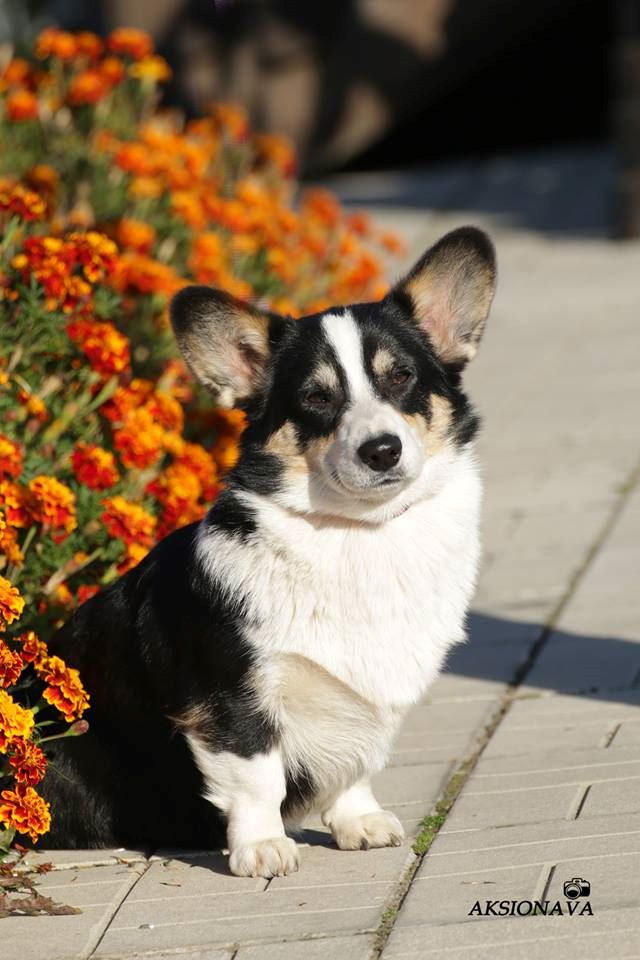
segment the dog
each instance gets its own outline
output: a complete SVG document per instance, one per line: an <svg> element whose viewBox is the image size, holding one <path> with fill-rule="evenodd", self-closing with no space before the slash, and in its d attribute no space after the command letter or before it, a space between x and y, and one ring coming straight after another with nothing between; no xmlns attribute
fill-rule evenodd
<svg viewBox="0 0 640 960"><path fill-rule="evenodd" d="M296 320L265 312L206 286L188 286L175 296L170 311L176 340L192 373L211 390L219 405L245 408L248 420L239 460L208 516L169 535L133 570L80 607L52 641L50 648L79 669L92 698L89 732L81 738L55 741L43 793L52 802L53 822L48 847L228 847L230 872L239 876L279 877L298 869L299 851L285 829L317 810L340 850L399 845L405 835L397 816L379 807L369 778L384 767L401 720L436 677L451 646L464 639L466 610L474 587L479 553L478 525L481 487L472 444L480 422L461 385L462 370L475 353L489 312L496 281L495 252L489 237L474 227L464 227L445 235L381 301L337 308Z"/></svg>

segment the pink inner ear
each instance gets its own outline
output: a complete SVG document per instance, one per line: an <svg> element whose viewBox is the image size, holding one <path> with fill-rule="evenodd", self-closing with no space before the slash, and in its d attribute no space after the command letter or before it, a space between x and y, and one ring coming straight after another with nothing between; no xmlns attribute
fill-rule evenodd
<svg viewBox="0 0 640 960"><path fill-rule="evenodd" d="M456 342L457 326L455 312L449 299L444 291L435 289L428 290L413 290L417 318L421 327L431 340L438 354L445 360L452 360L456 358Z"/></svg>

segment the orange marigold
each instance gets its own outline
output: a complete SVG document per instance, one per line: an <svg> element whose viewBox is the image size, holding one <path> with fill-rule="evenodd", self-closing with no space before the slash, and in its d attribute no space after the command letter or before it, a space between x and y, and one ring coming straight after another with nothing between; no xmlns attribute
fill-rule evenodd
<svg viewBox="0 0 640 960"><path fill-rule="evenodd" d="M78 669L68 667L60 657L50 656L35 664L35 668L38 675L47 685L43 693L43 698L50 704L56 707L64 716L67 722L71 722L81 717L88 708L90 699L83 687Z"/></svg>
<svg viewBox="0 0 640 960"><path fill-rule="evenodd" d="M45 755L41 748L29 741L21 739L13 742L10 748L9 757L9 763L14 770L15 783L33 786L42 780L46 772L47 762Z"/></svg>
<svg viewBox="0 0 640 960"><path fill-rule="evenodd" d="M24 667L24 662L18 653L11 650L7 644L0 638L0 687L8 687L16 683L21 674Z"/></svg>
<svg viewBox="0 0 640 960"><path fill-rule="evenodd" d="M107 42L109 49L113 52L120 55L128 56L135 60L141 60L153 53L153 42L150 35L139 29L122 27L114 30L110 35Z"/></svg>
<svg viewBox="0 0 640 960"><path fill-rule="evenodd" d="M8 526L22 528L29 526L30 518L27 506L25 494L22 488L12 481L0 479L0 507L3 512L5 520Z"/></svg>
<svg viewBox="0 0 640 960"><path fill-rule="evenodd" d="M123 218L118 224L116 230L116 238L120 246L128 248L140 253L145 254L149 252L156 238L156 232L151 226L141 221L129 218Z"/></svg>
<svg viewBox="0 0 640 960"><path fill-rule="evenodd" d="M11 582L0 575L0 630L2 630L19 618L22 614L25 602L17 588L11 584Z"/></svg>
<svg viewBox="0 0 640 960"><path fill-rule="evenodd" d="M149 548L137 543L131 543L126 545L126 549L125 558L117 566L118 572L122 575L135 567L149 553Z"/></svg>
<svg viewBox="0 0 640 960"><path fill-rule="evenodd" d="M24 221L33 221L43 219L47 206L39 194L18 184L9 189L0 187L0 212L8 212L17 216Z"/></svg>
<svg viewBox="0 0 640 960"><path fill-rule="evenodd" d="M139 378L134 378L128 386L118 387L110 399L100 407L100 411L111 423L122 423L130 412L145 403L153 391L153 382Z"/></svg>
<svg viewBox="0 0 640 960"><path fill-rule="evenodd" d="M71 456L73 470L78 481L93 490L104 490L116 484L120 480L114 457L112 453L96 445L78 441Z"/></svg>
<svg viewBox="0 0 640 960"><path fill-rule="evenodd" d="M4 690L0 690L0 752L6 752L7 745L21 738L27 739L31 736L35 722L33 712L22 707Z"/></svg>
<svg viewBox="0 0 640 960"><path fill-rule="evenodd" d="M184 425L184 414L181 404L172 396L168 393L161 391L155 391L145 406L156 422L160 424L164 429L180 433Z"/></svg>
<svg viewBox="0 0 640 960"><path fill-rule="evenodd" d="M36 56L40 59L44 59L50 56L54 56L66 61L72 60L76 55L78 49L78 45L75 36L68 32L53 27L44 29L39 35L36 41L35 48Z"/></svg>
<svg viewBox="0 0 640 960"><path fill-rule="evenodd" d="M97 68L91 68L81 72L72 78L67 91L67 101L73 106L95 104L101 100L110 92L111 86L108 78L103 71Z"/></svg>
<svg viewBox="0 0 640 960"><path fill-rule="evenodd" d="M50 530L55 541L59 542L74 530L77 524L75 506L75 495L67 486L53 477L39 475L31 480L28 485L29 492L31 496L30 509L34 520L41 523Z"/></svg>
<svg viewBox="0 0 640 960"><path fill-rule="evenodd" d="M0 433L0 475L11 476L16 478L21 474L23 465L23 455L21 446L4 435Z"/></svg>
<svg viewBox="0 0 640 960"><path fill-rule="evenodd" d="M88 31L80 31L75 36L76 43L78 52L83 54L92 59L97 59L103 51L104 45L99 36L92 32Z"/></svg>
<svg viewBox="0 0 640 960"><path fill-rule="evenodd" d="M143 469L156 463L163 453L164 430L154 419L150 410L145 407L141 407L130 412L126 418L122 427L114 431L114 445L118 452L122 462L126 467Z"/></svg>
<svg viewBox="0 0 640 960"><path fill-rule="evenodd" d="M9 119L13 122L18 122L34 119L38 117L38 101L36 96L27 90L19 89L7 96L4 103L6 113Z"/></svg>
<svg viewBox="0 0 640 960"><path fill-rule="evenodd" d="M103 500L105 509L101 519L110 535L120 539L129 544L137 543L146 546L151 544L157 520L141 506L130 502L120 495Z"/></svg>
<svg viewBox="0 0 640 960"><path fill-rule="evenodd" d="M1 512L0 515L0 551L7 559L9 563L19 566L24 562L24 556L18 542L16 530L12 527L7 525Z"/></svg>
<svg viewBox="0 0 640 960"><path fill-rule="evenodd" d="M34 844L40 836L48 832L51 823L50 806L31 786L18 785L15 790L5 790L0 793L0 821L10 828L15 828L18 833L29 835Z"/></svg>

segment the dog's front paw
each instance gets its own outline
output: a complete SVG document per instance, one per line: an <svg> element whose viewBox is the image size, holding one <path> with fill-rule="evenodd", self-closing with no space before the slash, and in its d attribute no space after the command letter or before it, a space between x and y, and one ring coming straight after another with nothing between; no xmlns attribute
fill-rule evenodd
<svg viewBox="0 0 640 960"><path fill-rule="evenodd" d="M297 871L299 867L299 853L295 841L287 837L278 837L236 847L230 852L229 865L231 873L237 876L245 876L271 878L277 876L283 876Z"/></svg>
<svg viewBox="0 0 640 960"><path fill-rule="evenodd" d="M392 813L385 811L378 811L355 817L345 818L331 824L332 833L338 847L342 850L353 850L392 846L399 846L402 842L405 835L403 827L397 817Z"/></svg>

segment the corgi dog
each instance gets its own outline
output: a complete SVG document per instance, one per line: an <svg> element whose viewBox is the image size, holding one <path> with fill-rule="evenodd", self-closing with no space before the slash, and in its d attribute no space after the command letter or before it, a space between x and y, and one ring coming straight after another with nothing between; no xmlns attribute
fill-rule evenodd
<svg viewBox="0 0 640 960"><path fill-rule="evenodd" d="M52 641L51 650L79 669L91 697L88 734L78 739L54 741L43 793L52 802L53 822L48 847L228 847L230 872L239 876L279 877L299 868L298 844L285 831L316 810L341 850L400 845L404 831L397 817L379 806L369 780L384 767L401 720L434 681L451 646L464 639L466 610L474 587L479 553L478 527L481 487L472 444L480 423L462 387L462 370L476 352L491 305L496 276L494 247L483 231L467 226L445 235L381 301L337 308L295 320L260 310L207 286L189 286L175 296L170 313L178 344L192 373L210 389L219 405L244 408L248 419L238 462L208 516L167 536L137 567L80 607Z"/></svg>

